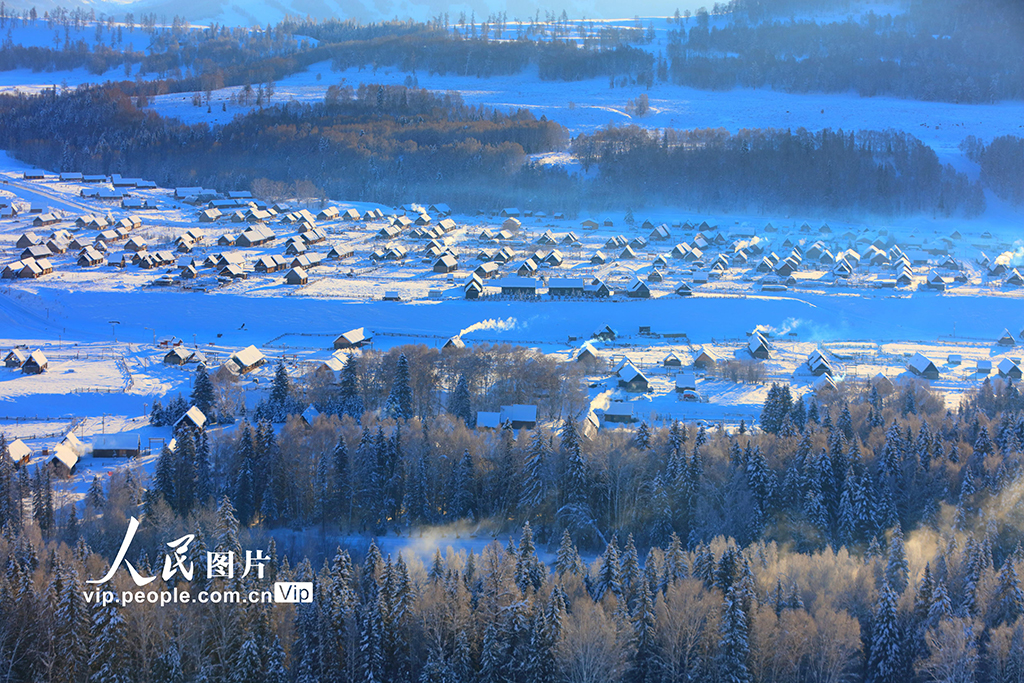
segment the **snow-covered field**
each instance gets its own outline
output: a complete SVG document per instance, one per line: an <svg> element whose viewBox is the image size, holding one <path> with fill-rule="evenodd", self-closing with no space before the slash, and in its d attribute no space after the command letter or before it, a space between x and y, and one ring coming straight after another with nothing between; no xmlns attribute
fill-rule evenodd
<svg viewBox="0 0 1024 683"><path fill-rule="evenodd" d="M545 116L566 126L573 135L607 126L635 125L653 129L723 128L733 132L748 128L875 130L895 129L907 131L934 149L945 163L956 163L961 171L971 168L956 147L970 134L986 141L1004 134L1021 135L1024 130L1024 102L1017 101L986 105L968 105L879 97L866 99L855 94L794 94L762 89L736 89L728 91L707 91L661 83L649 90L641 86L609 88L607 78L569 82L540 80L534 68L527 74L483 78L415 73L417 86L438 92L457 91L467 103L503 109L528 109L537 117ZM393 68L332 70L326 61L279 81L274 88L276 101L321 102L329 86L374 83L403 86L410 74ZM152 106L159 113L189 122L225 123L249 108L227 103L239 88L227 88L213 92L212 111L192 105L190 93L155 96ZM651 112L642 118L627 112L627 102L647 93Z"/></svg>

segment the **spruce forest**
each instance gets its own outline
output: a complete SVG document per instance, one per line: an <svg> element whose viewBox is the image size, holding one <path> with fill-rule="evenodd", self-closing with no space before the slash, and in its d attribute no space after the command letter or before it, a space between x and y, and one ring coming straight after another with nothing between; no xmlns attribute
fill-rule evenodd
<svg viewBox="0 0 1024 683"><path fill-rule="evenodd" d="M199 371L192 395L153 407L153 422L174 422L188 404L239 428L218 439L181 427L148 481L130 469L90 488L82 514L61 505L61 485L48 468L31 472L0 456L0 649L4 680L121 681L298 681L492 682L617 681L835 682L960 681L1019 683L1024 669L1024 596L1021 582L1024 401L1014 384L987 380L951 411L923 384L854 384L793 398L787 384L771 385L758 428L731 430L676 422L592 433L574 418L579 397L557 389L571 383L560 366L517 347L478 347L451 355L420 347L350 357L339 384L327 384L315 373L294 382L280 366L269 394L249 415L237 407L229 378ZM267 579L313 582L319 599L310 604L170 605L135 604L97 608L85 602L86 579L104 574L132 516L143 521L127 559L144 575L158 575L167 540L195 533L197 548L235 551L260 548L270 559ZM552 428L469 430L476 409L511 399L527 387L553 387L539 417ZM480 549L437 551L430 562L359 541L355 533L408 544L441 529L493 539ZM168 589L255 588L254 577L208 580L201 565L190 585L177 576ZM321 413L310 426L297 417L311 399ZM133 590L127 572L118 573L118 588ZM450 387L442 405L437 386Z"/></svg>

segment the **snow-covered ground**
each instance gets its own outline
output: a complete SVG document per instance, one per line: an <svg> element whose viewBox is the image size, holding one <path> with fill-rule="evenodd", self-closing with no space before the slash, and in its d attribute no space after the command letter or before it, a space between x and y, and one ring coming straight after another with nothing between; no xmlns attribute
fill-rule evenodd
<svg viewBox="0 0 1024 683"><path fill-rule="evenodd" d="M649 90L641 86L609 88L606 78L569 82L540 80L534 67L524 74L483 78L415 73L417 86L438 92L457 91L467 103L506 110L522 108L565 125L574 136L608 126L636 125L651 129L723 128L733 133L746 128L773 128L816 131L828 128L848 131L897 129L908 132L934 149L944 163L952 163L960 170L976 175L976 167L964 158L957 146L970 134L987 141L999 135L1024 134L1024 101L968 105L881 97L865 98L854 94L794 94L762 89L737 89L726 91L707 91L659 82ZM393 68L332 70L326 61L279 81L275 87L275 101L322 102L328 86L371 84L404 85L411 74ZM151 106L162 115L175 117L189 123L224 123L252 109L229 103L240 88L225 88L214 92L210 109L194 106L189 92L154 97ZM640 118L628 112L627 103L642 94L649 96L650 113Z"/></svg>

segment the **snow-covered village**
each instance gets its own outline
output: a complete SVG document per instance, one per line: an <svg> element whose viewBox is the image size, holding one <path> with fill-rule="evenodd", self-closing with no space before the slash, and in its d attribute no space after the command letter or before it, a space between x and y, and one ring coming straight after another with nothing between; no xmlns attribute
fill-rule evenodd
<svg viewBox="0 0 1024 683"><path fill-rule="evenodd" d="M298 3L14 2L0 10L0 683L683 683L1023 683L1024 671L1024 409L1024 62L1024 7L1012 0L737 0L705 6L505 3Z"/></svg>

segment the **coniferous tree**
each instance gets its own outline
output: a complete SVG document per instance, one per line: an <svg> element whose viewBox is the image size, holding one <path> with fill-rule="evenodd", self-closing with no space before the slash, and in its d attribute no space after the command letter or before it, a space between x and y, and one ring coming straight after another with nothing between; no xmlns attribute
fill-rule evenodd
<svg viewBox="0 0 1024 683"><path fill-rule="evenodd" d="M613 537L606 547L601 559L601 565L592 590L594 600L599 601L608 593L612 593L621 599L623 595L622 576L618 549L616 539Z"/></svg>
<svg viewBox="0 0 1024 683"><path fill-rule="evenodd" d="M883 582L879 592L878 602L872 623L872 638L870 646L868 664L868 680L872 683L898 683L904 674L903 667L902 637L897 610L897 595L887 583Z"/></svg>
<svg viewBox="0 0 1024 683"><path fill-rule="evenodd" d="M909 580L909 566L906 556L902 531L898 525L894 530L889 546L888 559L885 574L886 583L898 596L902 594L906 588Z"/></svg>
<svg viewBox="0 0 1024 683"><path fill-rule="evenodd" d="M186 515L196 503L197 478L197 471L196 467L197 455L192 429L186 426L178 430L174 452L174 470L173 503L172 507L178 514Z"/></svg>
<svg viewBox="0 0 1024 683"><path fill-rule="evenodd" d="M541 588L547 575L547 570L537 556L533 540L533 533L530 525L528 521L524 525L516 559L514 578L516 584L524 595L531 589L535 592Z"/></svg>
<svg viewBox="0 0 1024 683"><path fill-rule="evenodd" d="M61 655L57 660L57 670L54 674L54 680L73 681L81 680L81 674L86 672L89 662L90 640L90 616L88 607L82 595L82 586L76 569L73 564L58 562L53 569L54 577L49 587L53 618L53 630L55 640L60 643Z"/></svg>
<svg viewBox="0 0 1024 683"><path fill-rule="evenodd" d="M656 622L653 598L649 587L645 582L641 582L637 592L636 602L631 619L632 623L632 642L633 650L629 669L626 676L626 680L636 683L648 683L657 680L657 663Z"/></svg>
<svg viewBox="0 0 1024 683"><path fill-rule="evenodd" d="M646 450L650 447L651 433L646 421L641 421L641 422L634 435L634 445L639 450Z"/></svg>
<svg viewBox="0 0 1024 683"><path fill-rule="evenodd" d="M197 437L195 461L196 482L195 495L196 502L201 506L206 505L216 494L216 487L213 478L213 471L210 454L210 447L208 435L205 431L201 431Z"/></svg>
<svg viewBox="0 0 1024 683"><path fill-rule="evenodd" d="M539 513L542 506L548 498L548 461L550 456L548 452L546 439L540 430L534 430L524 463L522 472L520 494L518 503L524 517L530 519Z"/></svg>
<svg viewBox="0 0 1024 683"><path fill-rule="evenodd" d="M558 517L569 529L580 530L590 527L593 523L588 497L588 476L586 463L582 455L579 435L575 421L570 419L565 422L562 430L561 447L564 466L561 489L562 505L558 512Z"/></svg>
<svg viewBox="0 0 1024 683"><path fill-rule="evenodd" d="M468 380L464 372L460 375L455 389L449 398L447 406L447 411L451 414L462 419L465 424L471 428L474 424Z"/></svg>
<svg viewBox="0 0 1024 683"><path fill-rule="evenodd" d="M340 436L332 455L331 462L334 486L334 499L332 504L339 518L344 519L347 523L351 523L352 503L353 497L351 475L347 448L344 437Z"/></svg>
<svg viewBox="0 0 1024 683"><path fill-rule="evenodd" d="M734 588L730 588L725 595L721 625L721 635L717 665L720 676L728 683L749 683L751 676L749 668L749 645L747 616L743 611L741 601Z"/></svg>
<svg viewBox="0 0 1024 683"><path fill-rule="evenodd" d="M453 478L451 488L452 495L449 507L451 513L455 519L464 518L474 519L476 514L475 475L475 468L472 456L467 448L462 457L453 470Z"/></svg>
<svg viewBox="0 0 1024 683"><path fill-rule="evenodd" d="M50 536L56 527L51 474L51 469L47 466L36 466L32 488L33 496L33 516L44 536Z"/></svg>
<svg viewBox="0 0 1024 683"><path fill-rule="evenodd" d="M559 547L557 551L555 569L559 577L563 577L566 574L571 574L577 576L582 576L585 572L585 568L574 544L568 529L564 529Z"/></svg>
<svg viewBox="0 0 1024 683"><path fill-rule="evenodd" d="M403 353L398 360L391 390L384 407L384 414L399 420L405 420L413 417L413 398L410 383L410 373L408 359Z"/></svg>
<svg viewBox="0 0 1024 683"><path fill-rule="evenodd" d="M354 354L348 354L342 373L340 385L340 398L343 414L352 416L358 423L361 419L364 411L363 401L359 385L358 370L358 357Z"/></svg>
<svg viewBox="0 0 1024 683"><path fill-rule="evenodd" d="M101 511L106 502L106 498L104 493L102 481L100 480L99 475L95 475L86 494L86 506L97 512Z"/></svg>
<svg viewBox="0 0 1024 683"><path fill-rule="evenodd" d="M176 457L169 445L165 445L158 456L153 483L153 493L160 495L169 506L173 506L176 501L175 484L177 479L176 466Z"/></svg>
<svg viewBox="0 0 1024 683"><path fill-rule="evenodd" d="M283 358L280 359L276 368L269 398L271 409L271 414L274 422L283 422L286 417L289 398L291 394L291 383Z"/></svg>
<svg viewBox="0 0 1024 683"><path fill-rule="evenodd" d="M196 369L191 396L191 400L192 404L199 408L208 419L215 422L217 418L215 407L216 397L213 385L206 368L205 364L200 363Z"/></svg>
<svg viewBox="0 0 1024 683"><path fill-rule="evenodd" d="M13 529L20 524L21 514L20 498L21 497L13 463L9 453L9 449L5 435L0 434L0 529L9 524Z"/></svg>
<svg viewBox="0 0 1024 683"><path fill-rule="evenodd" d="M1006 558L1000 570L995 596L995 603L990 620L993 626L998 626L1004 624L1013 624L1024 612L1024 595L1014 561L1013 556Z"/></svg>
<svg viewBox="0 0 1024 683"><path fill-rule="evenodd" d="M89 665L89 683L130 683L135 680L132 671L132 664L125 645L128 637L128 630L121 612L122 606L116 603L97 608L93 615L91 630L93 643Z"/></svg>

